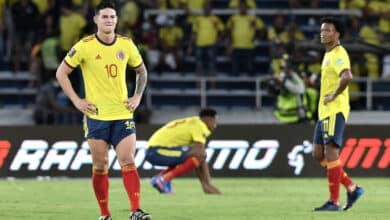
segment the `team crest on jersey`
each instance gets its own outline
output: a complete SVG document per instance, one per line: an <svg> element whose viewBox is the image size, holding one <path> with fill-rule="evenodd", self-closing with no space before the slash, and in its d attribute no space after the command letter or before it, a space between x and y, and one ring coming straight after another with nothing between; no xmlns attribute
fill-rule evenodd
<svg viewBox="0 0 390 220"><path fill-rule="evenodd" d="M76 53L77 52L75 48L71 48L71 49L68 53L68 55L69 57L73 57Z"/></svg>
<svg viewBox="0 0 390 220"><path fill-rule="evenodd" d="M120 49L117 53L117 58L120 60L124 60L125 57L125 53L121 50Z"/></svg>

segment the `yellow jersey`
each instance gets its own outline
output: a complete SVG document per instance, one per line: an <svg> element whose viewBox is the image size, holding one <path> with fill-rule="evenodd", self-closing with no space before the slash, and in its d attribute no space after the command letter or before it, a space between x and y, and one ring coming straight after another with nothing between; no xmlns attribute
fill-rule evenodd
<svg viewBox="0 0 390 220"><path fill-rule="evenodd" d="M153 134L149 140L148 145L149 146L175 147L180 146L188 146L196 142L204 144L206 143L206 139L210 136L211 132L206 125L198 116L194 116L190 117L174 120L168 123L159 129Z"/></svg>
<svg viewBox="0 0 390 220"><path fill-rule="evenodd" d="M109 44L105 44L94 35L91 35L84 38L74 45L64 59L65 63L71 67L74 68L80 65L83 77L85 88L86 100L96 105L98 111L98 115L89 115L90 118L101 120L116 120L132 118L133 112L127 109L124 101L128 99L128 91L126 83L126 68L128 64L132 67L137 67L141 65L143 61L139 53L137 48L131 39L117 35L113 43Z"/></svg>
<svg viewBox="0 0 390 220"><path fill-rule="evenodd" d="M190 10L199 10L203 9L203 7L206 2L206 0L182 0L182 4L183 2L187 7Z"/></svg>
<svg viewBox="0 0 390 220"><path fill-rule="evenodd" d="M183 35L183 30L178 26L174 26L172 27L161 27L159 31L159 37L162 42L163 42L164 46L171 47L178 46L178 43L183 39L184 33Z"/></svg>
<svg viewBox="0 0 390 220"><path fill-rule="evenodd" d="M245 0L245 2L248 8L251 9L255 9L257 6L255 0ZM229 4L229 8L239 8L240 0L231 0Z"/></svg>
<svg viewBox="0 0 390 220"><path fill-rule="evenodd" d="M216 43L218 39L218 34L219 32L224 30L224 26L222 22L217 16L213 15L208 16L202 15L197 17L196 17L194 22L193 25L193 30L196 34L196 46L201 47L211 46L215 44L217 44Z"/></svg>
<svg viewBox="0 0 390 220"><path fill-rule="evenodd" d="M349 57L346 50L340 44L331 50L326 52L323 58L321 68L321 80L320 97L318 107L319 118L320 120L324 119L329 116L341 112L347 121L350 109L349 100L349 91L348 87L332 101L325 105L324 106L324 102L325 96L334 92L338 86L340 81L340 75L342 71L347 69L351 69Z"/></svg>
<svg viewBox="0 0 390 220"><path fill-rule="evenodd" d="M82 33L83 28L86 26L87 22L83 16L79 13L76 12L72 12L72 13L66 16L62 15L61 17L60 15L60 38L59 36L61 48L63 51L67 51L71 49L72 45L78 41L79 40Z"/></svg>
<svg viewBox="0 0 390 220"><path fill-rule="evenodd" d="M258 17L254 15L250 15L234 15L229 19L227 23L227 28L231 29L231 34L232 38L233 48L244 49L253 49L255 45L254 46L254 41L255 35L257 30L264 29L265 26L263 21Z"/></svg>

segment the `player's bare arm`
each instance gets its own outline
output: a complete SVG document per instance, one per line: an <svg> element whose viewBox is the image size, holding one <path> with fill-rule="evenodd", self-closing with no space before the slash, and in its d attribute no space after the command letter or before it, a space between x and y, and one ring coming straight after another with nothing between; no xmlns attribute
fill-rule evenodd
<svg viewBox="0 0 390 220"><path fill-rule="evenodd" d="M187 155L187 157L196 157L199 161L203 161L207 158L206 157L205 145L199 142L196 142L192 144L191 143L192 149Z"/></svg>
<svg viewBox="0 0 390 220"><path fill-rule="evenodd" d="M208 194L221 194L221 193L218 188L214 186L211 182L211 178L207 162L205 161L203 161L200 166L195 169L195 171L201 183L203 191Z"/></svg>
<svg viewBox="0 0 390 220"><path fill-rule="evenodd" d="M188 155L188 156L192 156L198 158L201 162L200 166L195 169L195 171L201 183L203 191L206 193L213 194L221 194L221 192L216 187L212 185L211 180L211 178L207 162L206 161L206 156L205 145L201 143L197 142L196 142L192 144L193 148L189 154Z"/></svg>
<svg viewBox="0 0 390 220"><path fill-rule="evenodd" d="M69 74L71 74L73 70L74 69L69 66L63 61L58 68L56 73L56 77L61 87L65 93L69 98L77 109L85 114L96 114L97 110L96 106L92 103L80 98L75 91L69 79Z"/></svg>
<svg viewBox="0 0 390 220"><path fill-rule="evenodd" d="M126 99L127 108L132 111L133 111L137 108L140 103L142 96L143 93L146 86L147 80L147 70L143 62L142 64L135 68L136 76L136 82L134 94L132 97L127 100Z"/></svg>
<svg viewBox="0 0 390 220"><path fill-rule="evenodd" d="M352 81L353 77L352 73L349 68L342 71L342 72L340 75L341 79L338 86L334 92L326 95L324 102L325 105L330 102L332 101L340 94L345 90L348 84Z"/></svg>

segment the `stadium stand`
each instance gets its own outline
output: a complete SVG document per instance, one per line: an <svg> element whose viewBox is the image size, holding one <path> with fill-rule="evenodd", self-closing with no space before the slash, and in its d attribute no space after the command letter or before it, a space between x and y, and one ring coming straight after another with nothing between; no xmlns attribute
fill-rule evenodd
<svg viewBox="0 0 390 220"><path fill-rule="evenodd" d="M187 112L200 107L212 106L231 116L238 115L248 115L247 122L252 122L251 116L264 118L262 122L275 122L270 114L276 98L264 87L264 83L274 74L271 67L275 55L267 35L258 37L255 41L254 56L255 71L253 75L244 72L237 75L232 75L232 59L227 53L225 36L217 43L216 76L199 76L196 72L196 60L194 52L187 55L185 52L188 47L191 25L187 20L186 9L170 9L160 10L157 5L147 4L143 1L134 1L142 13L137 22L127 30L125 35L133 37L147 61L154 61L148 57L148 53L161 54L161 44L156 40L160 26L161 17L167 16L175 21L184 31L184 39L177 52L180 56L180 65L174 70L163 67L151 68L149 76L149 85L144 102L145 108L154 112L150 123L159 122L157 118L167 118L163 115L168 112L179 114ZM370 5L366 5L363 10L348 7L341 9L338 0L320 0L318 8L292 8L288 0L256 0L256 9L249 10L249 14L254 14L263 20L267 32L274 24L275 14L282 15L285 19L285 27L293 20L296 24L298 29L304 34L305 40L294 42L294 51L322 53L322 47L318 42L319 19L326 15L333 15L341 17L347 22L351 22L351 17L356 18L364 25L367 19L367 13L370 9ZM34 107L35 98L40 86L33 83L36 78L28 71L31 67L28 61L22 63L22 72L14 72L8 44L12 39L12 28L7 28L2 32L1 45L2 49L1 54L4 58L0 64L0 112L8 112L0 117L7 117L7 123L11 123L8 116L15 109L26 112L27 117ZM356 75L354 79L358 89L351 91L351 95L357 100L352 103L352 110L374 111L390 110L390 80L379 78L371 77L364 73L364 68L360 67L361 74ZM386 64L382 62L381 58L390 52L388 40L378 45L369 44L360 38L355 39L359 33L350 32L351 38L346 40L345 45L350 52L357 54L364 52L375 54L379 60L377 64L378 71ZM223 0L212 0L212 13L226 23L230 16L235 14L238 10L229 8L229 1ZM81 7L74 4L73 9L86 17L88 22L83 33L90 33L93 28L91 7ZM61 19L56 14L62 6L58 1L54 8L48 8L44 17L48 14L54 17L55 22ZM7 18L13 5L6 5L5 9ZM202 10L191 10L191 14L200 14ZM119 6L125 5L125 1L119 1ZM296 62L303 63L308 62L303 59ZM151 35L143 36L148 30ZM39 37L36 37L37 44L39 47ZM1 21L5 25L9 25L5 21ZM375 69L375 66L365 67ZM310 56L304 54L305 59Z"/></svg>

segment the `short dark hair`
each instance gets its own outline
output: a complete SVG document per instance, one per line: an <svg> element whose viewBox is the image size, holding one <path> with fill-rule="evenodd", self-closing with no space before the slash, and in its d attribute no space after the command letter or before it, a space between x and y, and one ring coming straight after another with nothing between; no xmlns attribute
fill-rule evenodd
<svg viewBox="0 0 390 220"><path fill-rule="evenodd" d="M341 39L344 35L345 31L345 27L343 22L339 19L335 17L325 17L321 19L321 24L324 23L328 23L333 24L337 32L339 32L340 36L339 38Z"/></svg>
<svg viewBox="0 0 390 220"><path fill-rule="evenodd" d="M217 113L216 110L215 110L211 108L204 108L206 109L202 109L199 113L199 117L216 117Z"/></svg>
<svg viewBox="0 0 390 220"><path fill-rule="evenodd" d="M95 15L99 13L99 11L106 8L110 8L116 11L116 7L114 2L110 1L104 1L104 0L96 6L95 11Z"/></svg>

